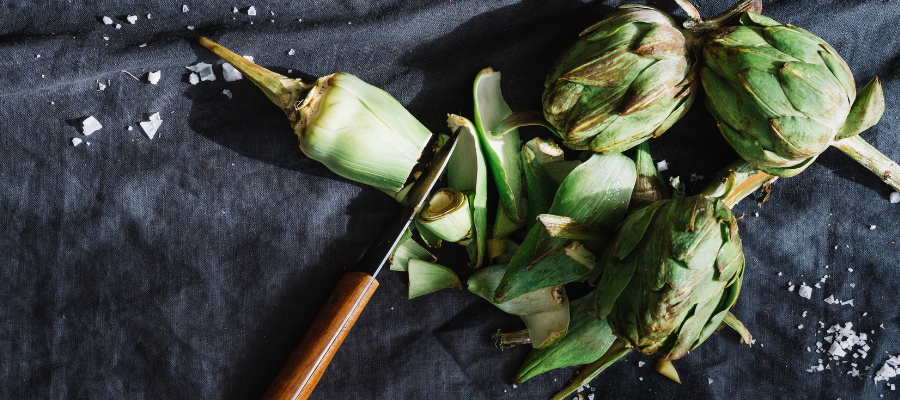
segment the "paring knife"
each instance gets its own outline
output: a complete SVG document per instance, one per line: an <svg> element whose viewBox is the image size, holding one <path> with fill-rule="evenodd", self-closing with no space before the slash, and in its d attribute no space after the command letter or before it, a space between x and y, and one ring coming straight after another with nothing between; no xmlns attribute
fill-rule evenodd
<svg viewBox="0 0 900 400"><path fill-rule="evenodd" d="M339 347L380 283L375 278L398 244L401 238L434 187L446 166L455 147L459 135L458 130L438 151L408 192L401 215L389 221L375 241L365 252L352 270L344 275L302 339L264 395L262 400L295 400L308 398Z"/></svg>

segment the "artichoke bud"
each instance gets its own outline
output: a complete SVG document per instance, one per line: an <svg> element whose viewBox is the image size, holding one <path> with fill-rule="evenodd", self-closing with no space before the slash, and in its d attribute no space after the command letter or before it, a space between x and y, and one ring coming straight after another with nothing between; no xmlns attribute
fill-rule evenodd
<svg viewBox="0 0 900 400"><path fill-rule="evenodd" d="M429 231L444 240L451 242L460 242L465 245L472 238L473 224L473 217L467 196L456 190L444 188L435 192L429 200L427 206L417 215L419 226Z"/></svg>
<svg viewBox="0 0 900 400"><path fill-rule="evenodd" d="M626 150L651 137L658 136L682 116L693 101L694 59L691 53L692 34L676 25L670 16L652 7L640 5L627 5L621 7L581 34L581 39L563 54L548 75L542 97L544 118L556 128L558 134L569 148L607 153L616 153Z"/></svg>
<svg viewBox="0 0 900 400"><path fill-rule="evenodd" d="M722 28L709 35L703 50L704 66L701 71L702 84L707 95L707 106L718 122L721 132L742 158L756 165L765 172L782 177L793 176L805 169L822 152L836 140L853 136L876 123L883 112L884 106L880 85L876 80L861 91L860 101L856 101L857 95L853 76L847 64L832 47L819 37L792 25L783 25L772 19L758 14L746 13L739 18L740 25Z"/></svg>
<svg viewBox="0 0 900 400"><path fill-rule="evenodd" d="M598 260L589 279L598 286L595 298L595 311L598 318L607 318L612 329L619 339L645 354L660 353L670 360L679 358L697 346L716 330L736 300L743 274L744 258L734 216L728 206L719 199L699 196L672 200L663 200L635 211L622 222L612 243Z"/></svg>
<svg viewBox="0 0 900 400"><path fill-rule="evenodd" d="M233 66L257 85L271 101L283 109L299 139L300 150L310 158L323 163L333 172L348 179L372 186L392 194L402 189L431 137L431 133L396 100L390 94L347 73L337 73L319 78L312 85L274 73L251 62L206 38L201 38L200 42Z"/></svg>

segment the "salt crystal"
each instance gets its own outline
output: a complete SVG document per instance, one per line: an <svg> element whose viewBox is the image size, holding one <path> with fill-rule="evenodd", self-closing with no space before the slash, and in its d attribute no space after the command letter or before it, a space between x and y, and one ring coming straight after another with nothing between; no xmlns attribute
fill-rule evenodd
<svg viewBox="0 0 900 400"><path fill-rule="evenodd" d="M708 379L708 384L710 385L714 382L713 379L709 378Z"/></svg>
<svg viewBox="0 0 900 400"><path fill-rule="evenodd" d="M831 295L823 301L829 304L833 304L837 302L834 298L833 295Z"/></svg>
<svg viewBox="0 0 900 400"><path fill-rule="evenodd" d="M254 6L250 6L247 11L247 14L251 16L253 16L257 15L257 12Z"/></svg>
<svg viewBox="0 0 900 400"><path fill-rule="evenodd" d="M643 381L643 378L641 377L638 378L640 379L638 380Z"/></svg>
<svg viewBox="0 0 900 400"><path fill-rule="evenodd" d="M108 16L104 16L102 19L104 24L109 25L113 24L113 20L109 17Z"/></svg>
<svg viewBox="0 0 900 400"><path fill-rule="evenodd" d="M795 286L794 285L790 285L788 288L789 293L790 292L793 292L795 288Z"/></svg>
<svg viewBox="0 0 900 400"><path fill-rule="evenodd" d="M816 288L821 288L820 284L818 283L817 283L813 286Z"/></svg>
<svg viewBox="0 0 900 400"><path fill-rule="evenodd" d="M642 366L646 364L646 363L642 361L639 361L638 363L638 367L644 367Z"/></svg>
<svg viewBox="0 0 900 400"><path fill-rule="evenodd" d="M514 384L513 383L512 388L516 389L514 388L517 388L517 386L518 385Z"/></svg>
<svg viewBox="0 0 900 400"><path fill-rule="evenodd" d="M849 284L851 288L855 288L856 284L855 283L851 283Z"/></svg>
<svg viewBox="0 0 900 400"><path fill-rule="evenodd" d="M193 26L187 26L187 29L189 30L193 30L196 28Z"/></svg>
<svg viewBox="0 0 900 400"><path fill-rule="evenodd" d="M778 276L782 276L782 272L778 272Z"/></svg>
<svg viewBox="0 0 900 400"><path fill-rule="evenodd" d="M804 284L800 285L800 289L798 293L801 297L808 299L810 299L811 298L812 288Z"/></svg>
<svg viewBox="0 0 900 400"><path fill-rule="evenodd" d="M101 91L105 90L106 87L108 87L104 84L98 81L97 83L98 85L98 90Z"/></svg>
<svg viewBox="0 0 900 400"><path fill-rule="evenodd" d="M107 41L109 40L109 37L104 36L103 39Z"/></svg>
<svg viewBox="0 0 900 400"><path fill-rule="evenodd" d="M195 85L198 83L199 83L199 78L196 73L191 73L189 77L189 80L190 84Z"/></svg>
<svg viewBox="0 0 900 400"><path fill-rule="evenodd" d="M891 203L896 204L896 203L900 203L900 192L894 192L890 194L889 198Z"/></svg>
<svg viewBox="0 0 900 400"><path fill-rule="evenodd" d="M807 315L807 311L803 311L802 316L802 317L806 317Z"/></svg>
<svg viewBox="0 0 900 400"><path fill-rule="evenodd" d="M755 217L759 217L760 213L759 215L759 212L755 212L754 215Z"/></svg>
<svg viewBox="0 0 900 400"><path fill-rule="evenodd" d="M149 121L143 122L139 122L141 127L149 138L153 139L158 129L161 125L162 121L160 117L158 112L150 116Z"/></svg>
<svg viewBox="0 0 900 400"><path fill-rule="evenodd" d="M151 14L147 14L146 18L149 19L151 19Z"/></svg>
<svg viewBox="0 0 900 400"><path fill-rule="evenodd" d="M127 129L129 131L133 131L133 127L132 126L128 126Z"/></svg>
<svg viewBox="0 0 900 400"><path fill-rule="evenodd" d="M807 352L811 352L811 351L810 347L807 346L806 348Z"/></svg>
<svg viewBox="0 0 900 400"><path fill-rule="evenodd" d="M287 53L287 55L291 56L295 55L295 51L294 49L290 49Z"/></svg>
<svg viewBox="0 0 900 400"><path fill-rule="evenodd" d="M588 394L588 397L587 395L588 400L594 400L595 398L595 394Z"/></svg>
<svg viewBox="0 0 900 400"><path fill-rule="evenodd" d="M668 168L668 164L666 160L663 160L657 163L657 168L658 172L662 172L667 170Z"/></svg>
<svg viewBox="0 0 900 400"><path fill-rule="evenodd" d="M183 5L182 8L182 12L188 12L189 10L188 6L187 5Z"/></svg>
<svg viewBox="0 0 900 400"><path fill-rule="evenodd" d="M232 92L230 90L226 89L224 89L222 93L228 97L230 100L232 97Z"/></svg>
<svg viewBox="0 0 900 400"><path fill-rule="evenodd" d="M82 124L82 133L87 136L93 133L102 128L101 124L94 116L90 116L84 120Z"/></svg>
<svg viewBox="0 0 900 400"><path fill-rule="evenodd" d="M137 20L138 17L136 16L130 15L125 19L131 24L135 24Z"/></svg>
<svg viewBox="0 0 900 400"><path fill-rule="evenodd" d="M803 326L805 325L801 324L797 326L797 329L801 330L805 327Z"/></svg>
<svg viewBox="0 0 900 400"><path fill-rule="evenodd" d="M852 299L845 301L841 302L841 305L848 305L853 306L853 299Z"/></svg>
<svg viewBox="0 0 900 400"><path fill-rule="evenodd" d="M191 66L185 67L188 69L197 73L201 81L213 81L216 79L211 64L201 62Z"/></svg>
<svg viewBox="0 0 900 400"><path fill-rule="evenodd" d="M82 143L82 139L78 138L72 138L71 141L73 146L77 146Z"/></svg>
<svg viewBox="0 0 900 400"><path fill-rule="evenodd" d="M42 56L39 54L37 54L35 58L39 58Z"/></svg>
<svg viewBox="0 0 900 400"><path fill-rule="evenodd" d="M151 84L156 85L159 81L161 77L161 71L156 71L154 72L150 72L148 75L148 80Z"/></svg>
<svg viewBox="0 0 900 400"><path fill-rule="evenodd" d="M870 225L869 229L871 230L875 230L876 229L876 225Z"/></svg>
<svg viewBox="0 0 900 400"><path fill-rule="evenodd" d="M115 29L119 29L121 28L121 24L116 24Z"/></svg>
<svg viewBox="0 0 900 400"><path fill-rule="evenodd" d="M143 48L147 46L147 43L144 43L140 45L137 47Z"/></svg>
<svg viewBox="0 0 900 400"><path fill-rule="evenodd" d="M852 268L848 268L848 270L847 268L848 272L852 272L855 270Z"/></svg>
<svg viewBox="0 0 900 400"><path fill-rule="evenodd" d="M237 13L239 11L237 7L233 7L232 11L233 13Z"/></svg>
<svg viewBox="0 0 900 400"><path fill-rule="evenodd" d="M270 11L271 15L274 16L275 15L274 11Z"/></svg>

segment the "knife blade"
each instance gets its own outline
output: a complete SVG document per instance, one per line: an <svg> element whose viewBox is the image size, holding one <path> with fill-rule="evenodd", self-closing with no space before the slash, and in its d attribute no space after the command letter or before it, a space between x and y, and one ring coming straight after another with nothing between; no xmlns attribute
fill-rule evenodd
<svg viewBox="0 0 900 400"><path fill-rule="evenodd" d="M459 133L457 130L437 152L410 189L403 203L403 208L398 217L390 219L351 271L345 274L314 321L264 395L262 400L290 400L307 399L346 336L379 284L375 277L381 270L442 174L456 146Z"/></svg>

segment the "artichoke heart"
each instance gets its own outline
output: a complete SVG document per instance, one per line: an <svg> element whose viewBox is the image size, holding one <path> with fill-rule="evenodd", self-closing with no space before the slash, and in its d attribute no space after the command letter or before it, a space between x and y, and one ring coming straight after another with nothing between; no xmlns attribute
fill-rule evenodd
<svg viewBox="0 0 900 400"><path fill-rule="evenodd" d="M473 233L473 217L467 196L458 191L444 188L437 191L433 194L425 208L419 213L418 220L419 226L429 231L444 240L451 242L465 242L472 239Z"/></svg>
<svg viewBox="0 0 900 400"><path fill-rule="evenodd" d="M282 108L291 123L303 153L312 159L322 163L335 173L348 179L369 185L391 194L399 192L410 177L412 171L431 138L431 133L388 93L350 74L337 73L318 78L314 84L309 84L274 73L251 62L206 38L201 38L200 43L214 52L254 82L272 102Z"/></svg>

